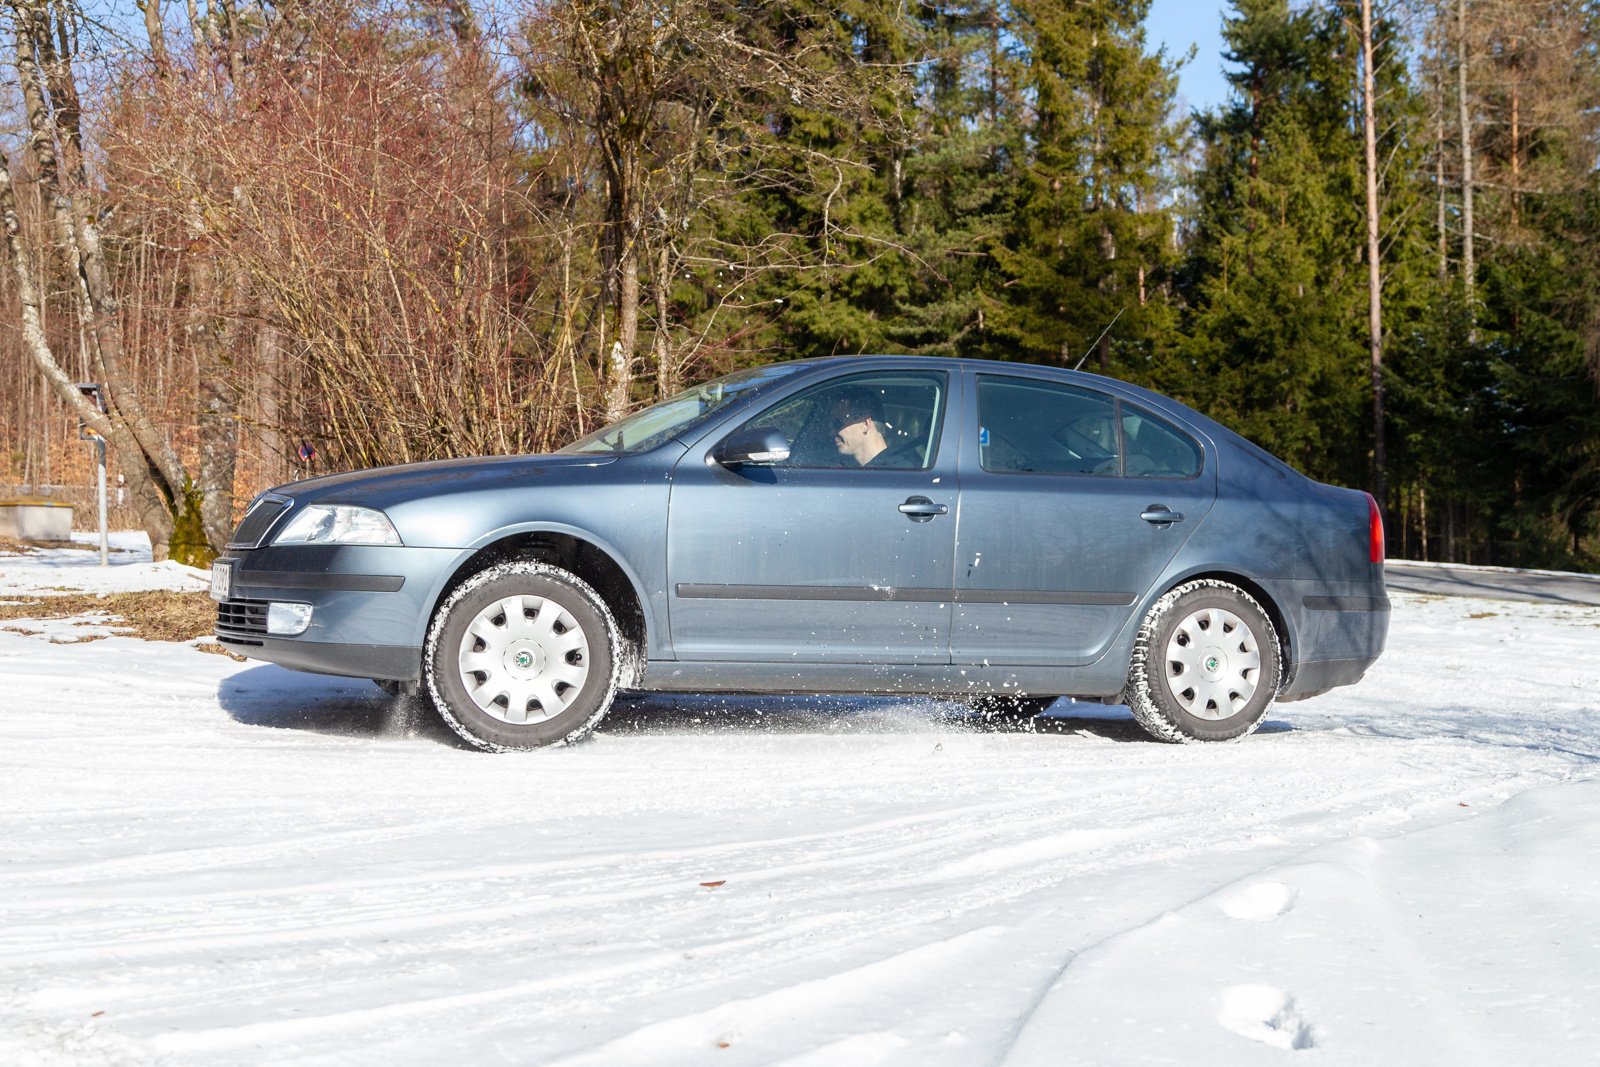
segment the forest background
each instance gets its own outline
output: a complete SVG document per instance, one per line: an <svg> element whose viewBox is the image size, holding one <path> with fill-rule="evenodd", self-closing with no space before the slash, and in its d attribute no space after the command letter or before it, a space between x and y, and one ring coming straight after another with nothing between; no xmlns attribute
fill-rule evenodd
<svg viewBox="0 0 1600 1067"><path fill-rule="evenodd" d="M1161 390L1222 421L1317 478L1373 490L1385 508L1391 555L1600 571L1600 4L1575 0L1238 0L1222 14L1230 97L1216 109L1179 113L1176 57L1148 45L1148 0L844 0L496 0L144 0L134 7L0 0L8 67L0 126L0 210L7 240L0 278L0 488L86 501L93 467L78 421L104 435L127 490L117 518L149 530L158 554L201 563L223 543L244 502L264 487L311 473L459 455L543 451L686 385L748 364L836 353L909 352L1082 367ZM105 383L104 412L73 385Z"/></svg>

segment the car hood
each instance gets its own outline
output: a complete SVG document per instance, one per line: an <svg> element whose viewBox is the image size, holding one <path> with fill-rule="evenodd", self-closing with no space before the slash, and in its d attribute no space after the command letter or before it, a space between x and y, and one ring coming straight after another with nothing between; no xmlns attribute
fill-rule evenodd
<svg viewBox="0 0 1600 1067"><path fill-rule="evenodd" d="M543 483L568 484L581 482L585 473L614 463L618 457L606 455L535 455L525 456L474 457L423 462L329 475L295 482L277 488L272 491L293 498L297 504L316 503L352 504L384 509L420 498Z"/></svg>

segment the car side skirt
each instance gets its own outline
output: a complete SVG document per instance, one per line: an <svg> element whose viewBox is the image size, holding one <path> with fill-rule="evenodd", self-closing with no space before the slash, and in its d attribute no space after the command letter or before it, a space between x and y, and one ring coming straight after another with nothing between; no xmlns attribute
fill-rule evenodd
<svg viewBox="0 0 1600 1067"><path fill-rule="evenodd" d="M952 695L1001 693L1042 696L1074 696L1101 699L1119 694L1126 680L1126 664L1109 669L1016 666L884 665L833 663L689 661L654 661L649 664L639 689L666 692L732 692L786 694L881 694Z"/></svg>

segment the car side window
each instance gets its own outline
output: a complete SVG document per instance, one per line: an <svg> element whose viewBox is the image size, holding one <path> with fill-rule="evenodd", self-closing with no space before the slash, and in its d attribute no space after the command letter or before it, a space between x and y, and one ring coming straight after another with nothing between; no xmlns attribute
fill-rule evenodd
<svg viewBox="0 0 1600 1067"><path fill-rule="evenodd" d="M1165 478L1189 478L1199 474L1204 453L1193 439L1164 420L1131 405L1123 404L1121 408L1121 427L1124 444L1124 473L1130 477Z"/></svg>
<svg viewBox="0 0 1600 1067"><path fill-rule="evenodd" d="M791 443L788 460L769 465L794 468L820 468L927 469L934 463L947 393L947 377L939 372L886 371L830 380L774 405L745 422L733 432L776 429Z"/></svg>
<svg viewBox="0 0 1600 1067"><path fill-rule="evenodd" d="M1036 473L1116 476L1122 473L1116 402L1108 395L1064 384L1001 376L978 376L977 389L979 416L979 459L983 470L1006 473Z"/></svg>
<svg viewBox="0 0 1600 1067"><path fill-rule="evenodd" d="M1191 437L1162 418L1103 393L1066 384L1002 376L978 376L979 464L987 471L1006 473L1035 473L1187 479L1198 475L1203 463L1203 450Z"/></svg>

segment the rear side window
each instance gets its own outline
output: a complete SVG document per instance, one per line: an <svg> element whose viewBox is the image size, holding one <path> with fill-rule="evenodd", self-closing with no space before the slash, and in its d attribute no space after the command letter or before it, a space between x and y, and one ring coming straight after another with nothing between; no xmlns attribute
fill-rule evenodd
<svg viewBox="0 0 1600 1067"><path fill-rule="evenodd" d="M777 429L791 442L790 459L771 466L814 468L928 469L934 463L947 392L945 374L906 371L873 373L833 379L770 407L743 424L737 432L754 429Z"/></svg>
<svg viewBox="0 0 1600 1067"><path fill-rule="evenodd" d="M1196 442L1166 421L1104 393L1065 384L999 376L978 376L979 461L984 470L1001 473L1075 474L1100 477L1191 478L1200 472L1203 453Z"/></svg>
<svg viewBox="0 0 1600 1067"><path fill-rule="evenodd" d="M1193 439L1167 422L1141 409L1123 403L1121 421L1124 444L1124 468L1126 476L1158 478L1189 478L1199 474L1204 453Z"/></svg>
<svg viewBox="0 0 1600 1067"><path fill-rule="evenodd" d="M1120 450L1115 401L1107 395L1066 385L1017 378L979 376L978 387L980 465L993 472L1071 474L1114 476L1121 474Z"/></svg>

